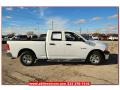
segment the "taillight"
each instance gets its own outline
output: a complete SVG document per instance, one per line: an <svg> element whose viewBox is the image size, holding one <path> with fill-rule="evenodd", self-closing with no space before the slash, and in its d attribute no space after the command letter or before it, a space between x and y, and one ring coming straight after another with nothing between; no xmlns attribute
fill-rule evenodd
<svg viewBox="0 0 120 90"><path fill-rule="evenodd" d="M10 50L9 44L6 44L5 46L5 50L8 51Z"/></svg>

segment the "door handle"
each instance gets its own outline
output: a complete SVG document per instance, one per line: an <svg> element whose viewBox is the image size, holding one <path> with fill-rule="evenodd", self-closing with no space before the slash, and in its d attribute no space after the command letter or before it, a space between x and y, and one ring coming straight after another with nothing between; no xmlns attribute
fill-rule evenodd
<svg viewBox="0 0 120 90"><path fill-rule="evenodd" d="M65 44L71 46L73 44Z"/></svg>
<svg viewBox="0 0 120 90"><path fill-rule="evenodd" d="M49 43L49 45L55 45L55 43Z"/></svg>

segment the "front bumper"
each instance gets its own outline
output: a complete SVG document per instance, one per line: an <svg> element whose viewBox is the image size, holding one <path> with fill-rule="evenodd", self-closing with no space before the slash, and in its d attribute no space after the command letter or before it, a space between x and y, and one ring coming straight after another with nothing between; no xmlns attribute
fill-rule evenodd
<svg viewBox="0 0 120 90"><path fill-rule="evenodd" d="M105 59L106 60L108 60L110 55L110 52L108 51L104 51Z"/></svg>

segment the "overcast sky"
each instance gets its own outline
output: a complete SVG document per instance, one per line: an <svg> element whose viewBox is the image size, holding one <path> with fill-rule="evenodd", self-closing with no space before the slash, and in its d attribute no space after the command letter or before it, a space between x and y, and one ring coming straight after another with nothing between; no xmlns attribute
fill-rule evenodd
<svg viewBox="0 0 120 90"><path fill-rule="evenodd" d="M116 7L3 7L2 10L2 33L5 34L13 32L21 34L29 31L33 31L37 33L41 32L45 32L50 29L52 29L52 20L53 22L53 29L56 30L68 30L77 32L78 31L81 29L82 33L86 33L88 31L89 33L93 32L110 33L117 33L118 31L118 8Z"/></svg>

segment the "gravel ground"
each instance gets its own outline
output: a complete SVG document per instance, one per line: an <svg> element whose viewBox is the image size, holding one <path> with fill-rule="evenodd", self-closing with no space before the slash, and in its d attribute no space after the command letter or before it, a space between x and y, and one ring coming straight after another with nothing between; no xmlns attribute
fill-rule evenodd
<svg viewBox="0 0 120 90"><path fill-rule="evenodd" d="M16 85L25 84L30 81L44 81L42 82L49 81L76 81L74 82L81 81L88 81L92 83L93 84L118 84L118 42L116 41L106 41L103 43L107 43L109 47L110 53L111 51L110 59L108 62L103 65L92 65L84 63L75 63L67 62L63 63L55 62L50 62L46 63L46 62L39 61L33 66L27 66L29 67L24 66L20 63L19 59L11 59L5 55L4 51L3 49L2 56L2 84L7 85L5 84Z"/></svg>

